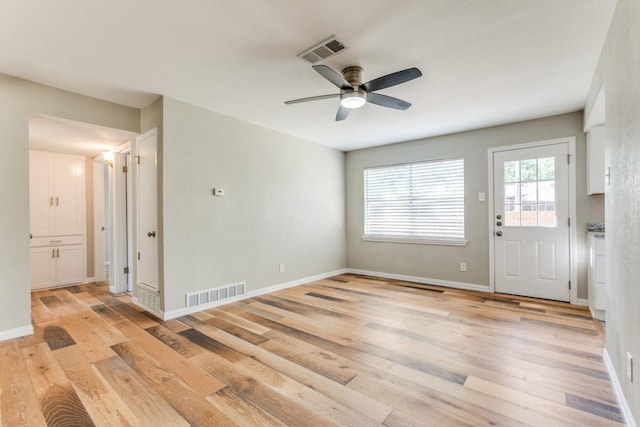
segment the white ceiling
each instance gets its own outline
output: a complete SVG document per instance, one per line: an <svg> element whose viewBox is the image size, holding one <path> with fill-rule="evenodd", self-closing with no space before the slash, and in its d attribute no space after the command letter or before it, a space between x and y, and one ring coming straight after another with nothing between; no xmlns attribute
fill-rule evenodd
<svg viewBox="0 0 640 427"><path fill-rule="evenodd" d="M616 0L268 0L135 0L1 0L0 5L0 72L134 107L143 107L161 94L321 144L348 150L582 110ZM363 66L367 80L405 68L419 67L424 77L380 92L412 102L413 106L404 112L368 105L354 112L343 122L334 122L338 99L284 106L284 100L336 92L335 88L295 55L334 34L350 48L325 62L338 71L349 65Z"/></svg>
<svg viewBox="0 0 640 427"><path fill-rule="evenodd" d="M69 120L41 115L32 115L29 119L29 148L35 150L58 152L93 157L101 153L112 149L135 137L136 133Z"/></svg>

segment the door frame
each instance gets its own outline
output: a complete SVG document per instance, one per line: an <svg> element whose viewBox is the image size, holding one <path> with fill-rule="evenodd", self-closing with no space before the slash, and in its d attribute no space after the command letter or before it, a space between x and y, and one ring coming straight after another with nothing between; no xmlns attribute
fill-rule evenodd
<svg viewBox="0 0 640 427"><path fill-rule="evenodd" d="M567 144L569 157L569 187L568 191L569 203L569 216L570 220L569 235L569 254L571 289L570 290L570 304L579 304L577 293L578 284L577 277L577 235L576 204L576 137L568 137L495 147L489 147L488 152L488 215L489 263L489 291L495 293L495 252L494 235L496 228L494 219L495 213L494 186L494 153L548 145Z"/></svg>
<svg viewBox="0 0 640 427"><path fill-rule="evenodd" d="M93 208L94 256L94 282L103 282L106 278L105 263L106 259L105 255L105 239L109 238L106 232L104 213L105 179L105 167L107 167L102 159L102 154L91 159L93 162Z"/></svg>
<svg viewBox="0 0 640 427"><path fill-rule="evenodd" d="M129 284L133 275L133 264L131 258L131 251L126 249L132 247L131 226L131 207L130 202L132 189L131 170L125 175L121 170L125 164L125 154L132 154L132 143L129 141L114 148L114 168L109 168L110 194L110 255L109 288L110 292L115 293L127 292L127 274L123 272L125 267L129 266ZM129 225L129 235L127 240L127 221ZM126 208L129 202L129 209ZM128 193L125 188L129 189Z"/></svg>

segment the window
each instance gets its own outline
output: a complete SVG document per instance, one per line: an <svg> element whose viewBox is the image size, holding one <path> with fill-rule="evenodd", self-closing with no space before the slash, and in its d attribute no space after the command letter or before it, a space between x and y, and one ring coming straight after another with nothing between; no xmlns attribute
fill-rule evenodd
<svg viewBox="0 0 640 427"><path fill-rule="evenodd" d="M454 158L364 169L365 223L363 240L462 245L466 245L464 238L464 158Z"/></svg>
<svg viewBox="0 0 640 427"><path fill-rule="evenodd" d="M554 157L508 161L504 163L505 199L504 203L505 211L505 226L527 226L552 227L556 226L555 197L555 161Z"/></svg>

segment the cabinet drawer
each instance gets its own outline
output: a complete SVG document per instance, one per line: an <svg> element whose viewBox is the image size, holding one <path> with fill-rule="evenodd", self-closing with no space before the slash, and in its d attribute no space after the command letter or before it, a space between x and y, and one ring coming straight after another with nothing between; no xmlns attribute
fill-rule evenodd
<svg viewBox="0 0 640 427"><path fill-rule="evenodd" d="M32 238L30 246L33 247L62 246L67 245L77 245L83 243L83 239L81 235L76 235L74 236L58 236L40 237L36 237Z"/></svg>

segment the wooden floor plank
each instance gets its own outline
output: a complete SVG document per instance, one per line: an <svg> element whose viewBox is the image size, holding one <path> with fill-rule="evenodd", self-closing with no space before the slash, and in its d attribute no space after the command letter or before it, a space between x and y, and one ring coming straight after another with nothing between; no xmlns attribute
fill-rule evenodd
<svg viewBox="0 0 640 427"><path fill-rule="evenodd" d="M84 404L96 425L102 425L117 424L121 426L143 426L131 410L101 375L78 346L68 346L52 352L55 358L67 377L75 387L81 400Z"/></svg>
<svg viewBox="0 0 640 427"><path fill-rule="evenodd" d="M189 426L189 422L186 420L177 412L158 394L146 383L123 361L117 355L108 359L104 359L94 364L102 375L120 396L126 396L125 402L136 416L138 417L143 425L164 426Z"/></svg>
<svg viewBox="0 0 640 427"><path fill-rule="evenodd" d="M619 426L624 422L602 357L603 327L593 322L587 308L533 298L460 290L369 276L345 274L236 302L163 322L132 304L130 294L111 295L105 282L31 293L34 335L0 343L0 427L60 425L182 425L297 426L301 425L472 426L480 425Z"/></svg>

